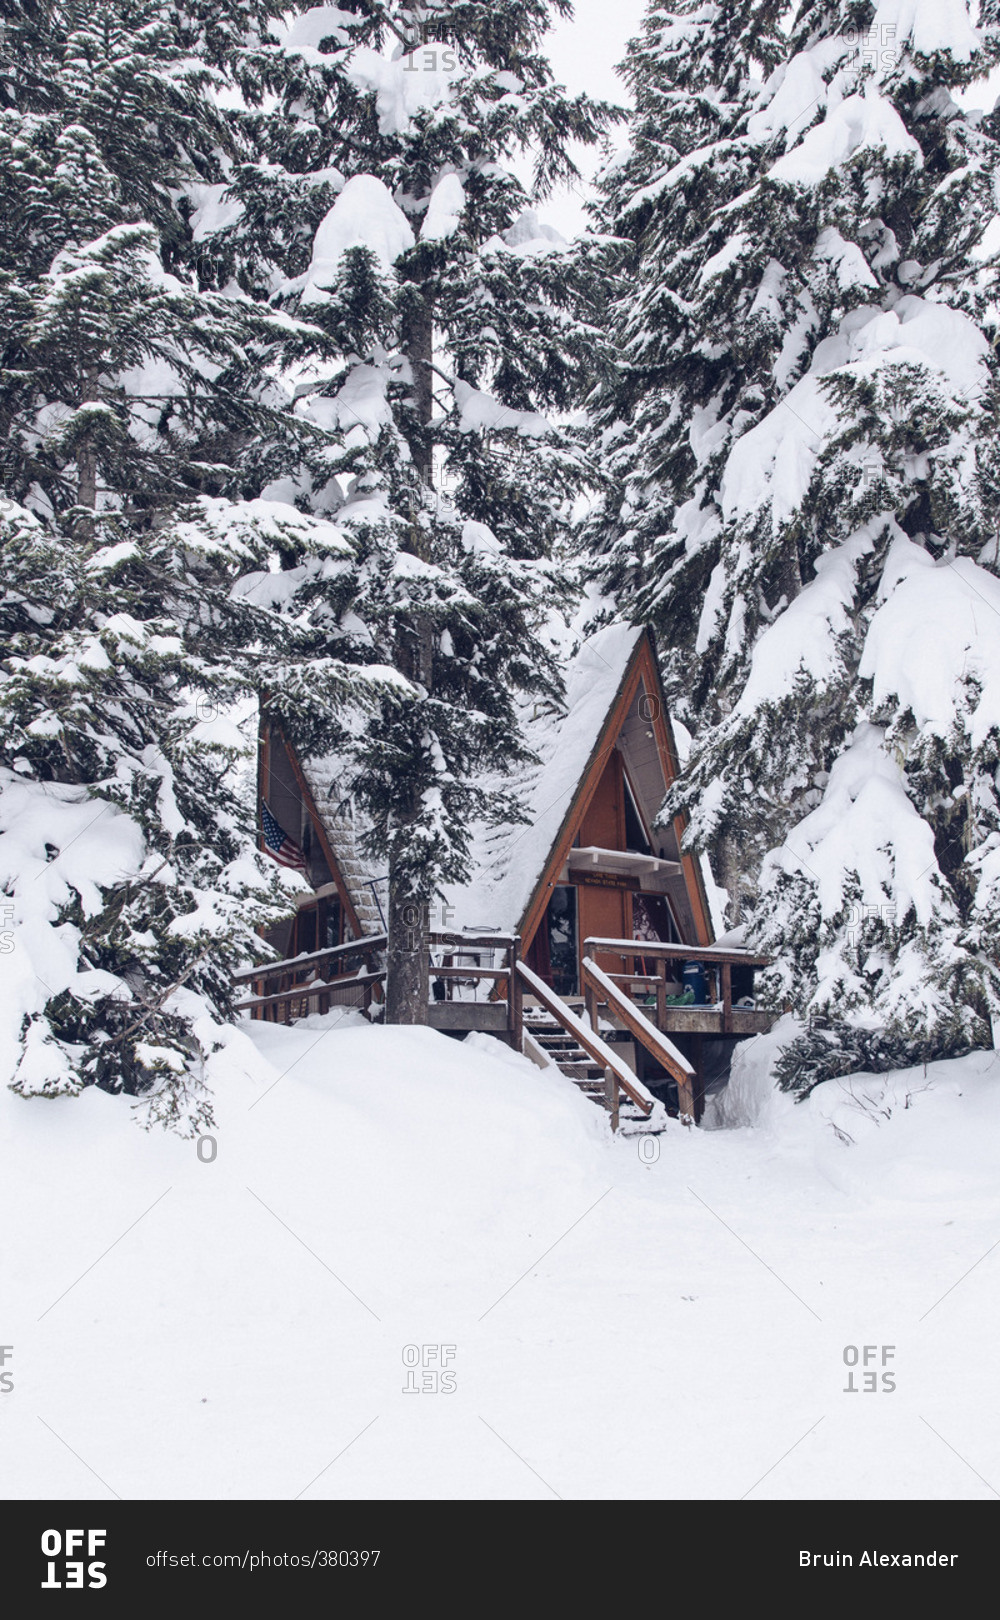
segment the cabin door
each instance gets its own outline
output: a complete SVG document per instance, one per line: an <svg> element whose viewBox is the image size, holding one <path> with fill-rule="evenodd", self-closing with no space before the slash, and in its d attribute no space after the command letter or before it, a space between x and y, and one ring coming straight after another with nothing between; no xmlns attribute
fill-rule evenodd
<svg viewBox="0 0 1000 1620"><path fill-rule="evenodd" d="M627 938L631 937L631 920L630 895L628 891L618 887L591 885L582 882L578 887L579 933L581 948L588 937ZM595 958L597 966L608 973L621 973L626 971L623 956L600 951Z"/></svg>

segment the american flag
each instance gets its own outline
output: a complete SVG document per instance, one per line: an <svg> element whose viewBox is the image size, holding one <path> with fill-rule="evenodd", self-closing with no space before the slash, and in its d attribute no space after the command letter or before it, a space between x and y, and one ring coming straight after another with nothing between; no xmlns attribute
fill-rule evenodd
<svg viewBox="0 0 1000 1620"><path fill-rule="evenodd" d="M303 850L284 830L274 817L266 802L261 800L261 813L263 840L263 848L279 864L305 872L306 868L306 860Z"/></svg>

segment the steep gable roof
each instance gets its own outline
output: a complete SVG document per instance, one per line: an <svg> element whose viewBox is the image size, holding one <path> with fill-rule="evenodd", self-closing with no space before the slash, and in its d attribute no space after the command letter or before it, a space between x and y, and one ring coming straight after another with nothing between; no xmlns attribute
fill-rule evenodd
<svg viewBox="0 0 1000 1620"><path fill-rule="evenodd" d="M472 828L472 875L467 883L448 886L435 926L532 933L567 854L575 828L597 786L602 767L616 746L623 745L633 781L643 795L646 816L653 821L665 788L677 773L676 747L664 705L650 632L630 625L613 625L587 638L565 668L565 706L556 713L547 705L527 704L521 714L527 745L538 758L492 784L512 793L523 806L525 821ZM337 756L300 760L302 774L364 931L378 931L385 902L385 868L361 855L364 820L346 798L344 764ZM681 860L689 930L701 944L711 939L711 926L697 859L679 854L683 823L679 817L673 828L663 830L670 858Z"/></svg>
<svg viewBox="0 0 1000 1620"><path fill-rule="evenodd" d="M560 715L535 709L522 717L527 742L539 762L525 766L509 783L524 807L526 821L493 828L477 828L474 839L474 874L468 885L451 887L447 895L458 927L487 927L519 932L589 769L601 749L604 731L643 632L631 626L614 625L586 639L565 670L565 709Z"/></svg>

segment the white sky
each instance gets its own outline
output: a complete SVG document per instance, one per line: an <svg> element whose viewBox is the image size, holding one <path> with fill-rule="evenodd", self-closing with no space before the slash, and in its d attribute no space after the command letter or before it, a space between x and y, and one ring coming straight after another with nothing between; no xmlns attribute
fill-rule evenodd
<svg viewBox="0 0 1000 1620"><path fill-rule="evenodd" d="M621 103L626 100L625 89L614 68L623 59L628 40L639 32L646 0L618 0L612 5L606 0L576 0L574 20L558 22L546 37L546 45L556 80L573 93L585 92L595 98ZM540 212L543 218L567 236L572 236L582 228L585 219L581 196L565 191L549 199ZM589 175L599 160L594 152L583 148L578 157L581 168ZM624 131L620 129L618 137L624 143Z"/></svg>
<svg viewBox="0 0 1000 1620"><path fill-rule="evenodd" d="M639 33L647 0L576 0L573 20L558 22L546 37L545 45L557 80L573 92L585 91L594 97L620 103L627 101L624 85L615 72L616 64L622 61L628 40ZM585 186L577 193L565 191L552 197L540 211L541 217L568 237L578 234L587 220L581 204ZM962 106L991 108L1000 93L1000 68L994 69L986 83L979 82L954 97ZM576 159L588 178L599 160L595 153L583 148ZM624 145L625 133L621 127L611 138ZM522 180L529 180L530 168L522 173Z"/></svg>

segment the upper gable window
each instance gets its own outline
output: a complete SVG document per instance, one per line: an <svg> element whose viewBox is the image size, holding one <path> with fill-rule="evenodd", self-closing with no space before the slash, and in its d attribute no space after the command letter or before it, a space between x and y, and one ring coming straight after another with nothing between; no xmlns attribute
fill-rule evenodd
<svg viewBox="0 0 1000 1620"><path fill-rule="evenodd" d="M640 812L629 781L627 774L623 769L625 825L625 841L627 850L637 853L652 855L653 851L645 830Z"/></svg>

